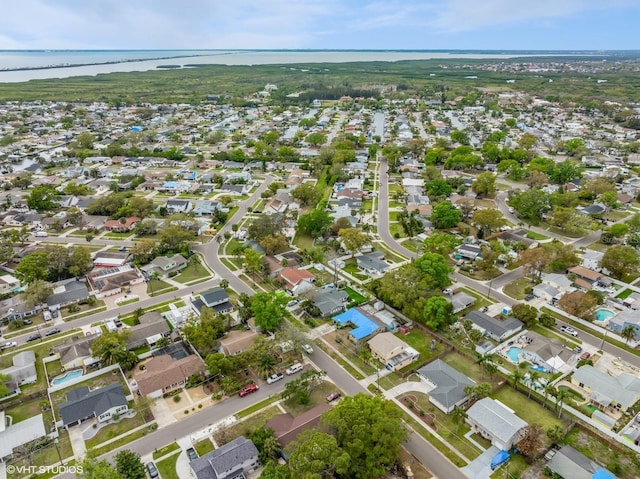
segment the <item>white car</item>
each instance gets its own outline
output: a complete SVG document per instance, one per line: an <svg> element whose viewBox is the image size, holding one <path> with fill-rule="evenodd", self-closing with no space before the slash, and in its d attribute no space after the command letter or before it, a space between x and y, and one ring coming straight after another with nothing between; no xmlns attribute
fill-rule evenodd
<svg viewBox="0 0 640 479"><path fill-rule="evenodd" d="M17 342L13 341L9 342L7 342L1 345L0 348L1 349L6 349L10 348L15 347L17 346Z"/></svg>
<svg viewBox="0 0 640 479"><path fill-rule="evenodd" d="M268 384L272 384L284 378L283 374L279 373L276 373L267 378L267 382Z"/></svg>
<svg viewBox="0 0 640 479"><path fill-rule="evenodd" d="M568 326L562 325L560 329L567 334L568 334L574 337L578 337L578 332L574 329Z"/></svg>
<svg viewBox="0 0 640 479"><path fill-rule="evenodd" d="M304 344L302 347L304 351L308 354L312 354L314 350L313 349L310 344Z"/></svg>

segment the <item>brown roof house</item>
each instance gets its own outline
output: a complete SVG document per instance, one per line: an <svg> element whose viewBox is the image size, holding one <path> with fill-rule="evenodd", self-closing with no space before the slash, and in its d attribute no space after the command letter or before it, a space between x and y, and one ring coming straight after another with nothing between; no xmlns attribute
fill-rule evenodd
<svg viewBox="0 0 640 479"><path fill-rule="evenodd" d="M206 368L200 359L195 355L190 355L177 360L167 354L155 357L144 363L144 370L137 370L134 374L134 380L141 395L147 395L151 397L159 397L163 394L172 390L180 388L185 384L190 376L197 373L203 373Z"/></svg>
<svg viewBox="0 0 640 479"><path fill-rule="evenodd" d="M294 295L296 296L313 288L314 284L315 276L310 272L308 270L295 268L286 267L278 274L279 279L284 281L286 289Z"/></svg>
<svg viewBox="0 0 640 479"><path fill-rule="evenodd" d="M130 335L126 343L127 349L131 350L148 344L152 346L163 337L168 337L170 333L170 329L167 322L158 311L150 311L139 317L139 324L129 329Z"/></svg>
<svg viewBox="0 0 640 479"><path fill-rule="evenodd" d="M105 231L118 232L128 232L132 230L137 222L141 221L141 218L137 217L129 217L124 219L116 220L109 220L105 222L104 227Z"/></svg>
<svg viewBox="0 0 640 479"><path fill-rule="evenodd" d="M383 363L387 370L398 370L418 359L419 352L397 337L390 332L384 332L378 334L368 341L368 344L373 357Z"/></svg>
<svg viewBox="0 0 640 479"><path fill-rule="evenodd" d="M235 355L249 349L258 334L255 330L230 330L220 341L219 351L226 355Z"/></svg>
<svg viewBox="0 0 640 479"><path fill-rule="evenodd" d="M273 429L275 437L279 442L282 447L284 447L291 442L296 439L299 434L306 429L315 428L319 425L322 413L332 408L327 404L321 404L294 418L288 413L276 415L265 424L265 429Z"/></svg>
<svg viewBox="0 0 640 479"><path fill-rule="evenodd" d="M121 293L126 287L144 282L144 277L136 268L128 265L123 266L103 269L90 273L87 277L91 286L95 292L98 299L109 296Z"/></svg>

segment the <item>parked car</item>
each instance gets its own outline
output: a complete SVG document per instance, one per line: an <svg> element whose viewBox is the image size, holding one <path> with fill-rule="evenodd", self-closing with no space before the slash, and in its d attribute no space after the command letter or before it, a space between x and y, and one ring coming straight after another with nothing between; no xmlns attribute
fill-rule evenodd
<svg viewBox="0 0 640 479"><path fill-rule="evenodd" d="M239 392L239 397L244 397L251 393L255 392L259 389L258 385L254 384L249 384L241 389Z"/></svg>
<svg viewBox="0 0 640 479"><path fill-rule="evenodd" d="M337 391L335 391L326 397L327 402L331 402L341 397L341 393Z"/></svg>
<svg viewBox="0 0 640 479"><path fill-rule="evenodd" d="M272 375L267 378L267 382L268 384L272 384L284 378L284 375L281 373L277 373Z"/></svg>
<svg viewBox="0 0 640 479"><path fill-rule="evenodd" d="M45 333L45 336L52 336L52 335L60 333L62 331L58 328L54 328L52 329L51 329Z"/></svg>
<svg viewBox="0 0 640 479"><path fill-rule="evenodd" d="M583 347L577 346L572 350L577 354L582 353L583 349L581 348Z"/></svg>
<svg viewBox="0 0 640 479"><path fill-rule="evenodd" d="M190 462L198 458L199 457L197 453L194 448L188 448L186 451L186 452Z"/></svg>
<svg viewBox="0 0 640 479"><path fill-rule="evenodd" d="M534 299L536 297L532 294L527 294L524 299L526 300L524 301L530 301Z"/></svg>
<svg viewBox="0 0 640 479"><path fill-rule="evenodd" d="M578 334L576 330L570 327L565 325L561 325L560 330L561 328L561 331L574 337L578 337Z"/></svg>
<svg viewBox="0 0 640 479"><path fill-rule="evenodd" d="M36 333L31 335L27 338L26 342L30 342L35 341L39 339L41 339L41 335Z"/></svg>
<svg viewBox="0 0 640 479"><path fill-rule="evenodd" d="M11 348L17 346L17 342L13 341L9 342L7 342L1 345L0 348L1 349L6 349Z"/></svg>
<svg viewBox="0 0 640 479"><path fill-rule="evenodd" d="M33 321L29 319L25 319L22 321L24 325L32 325L33 323Z"/></svg>
<svg viewBox="0 0 640 479"><path fill-rule="evenodd" d="M154 479L159 477L159 473L154 463L149 461L146 465L147 470L150 478Z"/></svg>
<svg viewBox="0 0 640 479"><path fill-rule="evenodd" d="M286 375L292 375L298 372L303 370L303 365L299 363L296 363L291 366L285 371Z"/></svg>
<svg viewBox="0 0 640 479"><path fill-rule="evenodd" d="M51 314L52 318L58 318L59 314L58 310L54 310L50 312L52 313Z"/></svg>
<svg viewBox="0 0 640 479"><path fill-rule="evenodd" d="M589 359L591 355L589 352L585 352L581 354L580 359L583 360Z"/></svg>
<svg viewBox="0 0 640 479"><path fill-rule="evenodd" d="M313 349L310 344L304 344L302 347L304 351L308 354L312 354L314 350Z"/></svg>

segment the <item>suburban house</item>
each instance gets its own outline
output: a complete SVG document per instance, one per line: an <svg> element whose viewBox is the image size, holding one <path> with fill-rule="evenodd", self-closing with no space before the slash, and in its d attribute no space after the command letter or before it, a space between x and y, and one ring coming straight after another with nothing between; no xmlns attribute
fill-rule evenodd
<svg viewBox="0 0 640 479"><path fill-rule="evenodd" d="M111 232L128 232L132 230L137 222L141 221L141 218L135 217L129 217L124 219L116 220L109 220L105 222L104 227L105 230Z"/></svg>
<svg viewBox="0 0 640 479"><path fill-rule="evenodd" d="M20 281L14 277L10 275L0 276L0 294L10 292L19 288L20 286Z"/></svg>
<svg viewBox="0 0 640 479"><path fill-rule="evenodd" d="M557 451L547 464L547 467L554 473L564 478L579 479L616 479L616 476L570 446L566 445Z"/></svg>
<svg viewBox="0 0 640 479"><path fill-rule="evenodd" d="M354 329L349 329L348 338L355 343L372 336L382 330L382 327L363 313L358 308L352 308L336 316L333 319L336 323L342 326L349 325Z"/></svg>
<svg viewBox="0 0 640 479"><path fill-rule="evenodd" d="M206 200L197 200L193 209L192 212L195 216L211 216L217 211L224 213L228 213L230 209L223 207L222 203L214 201Z"/></svg>
<svg viewBox="0 0 640 479"><path fill-rule="evenodd" d="M468 386L475 386L476 382L456 370L440 359L438 359L426 365L418 370L421 379L433 388L429 393L429 399L431 403L446 414L450 413L456 406L460 406L466 402L468 397L464 390Z"/></svg>
<svg viewBox="0 0 640 479"><path fill-rule="evenodd" d="M251 473L259 467L258 450L252 441L242 436L190 462L190 466L197 479L237 479L245 477L244 473Z"/></svg>
<svg viewBox="0 0 640 479"><path fill-rule="evenodd" d="M12 359L12 366L0 371L0 374L10 376L12 381L19 385L35 383L37 380L35 353L31 350L27 350L15 354Z"/></svg>
<svg viewBox="0 0 640 479"><path fill-rule="evenodd" d="M323 288L317 292L313 300L313 304L319 310L322 317L327 317L341 312L345 310L349 299L348 295L345 291L332 288L327 289Z"/></svg>
<svg viewBox="0 0 640 479"><path fill-rule="evenodd" d="M600 370L590 365L584 365L575 371L571 378L571 383L584 390L590 402L604 410L608 409L620 411L624 413L631 409L634 404L640 400L640 378L632 374L624 373L614 376Z"/></svg>
<svg viewBox="0 0 640 479"><path fill-rule="evenodd" d="M595 284L604 276L603 274L586 268L582 266L575 266L568 269L568 273L575 275L574 284L579 287L586 290L591 290Z"/></svg>
<svg viewBox="0 0 640 479"><path fill-rule="evenodd" d="M147 277L154 277L154 274L157 278L164 279L176 274L188 266L188 260L181 255L177 253L170 257L162 256L156 257L148 264L140 268L141 270L146 273Z"/></svg>
<svg viewBox="0 0 640 479"><path fill-rule="evenodd" d="M547 284L540 283L534 286L532 290L532 293L535 297L544 299L546 302L551 303L558 300L563 296L563 292L554 287Z"/></svg>
<svg viewBox="0 0 640 479"><path fill-rule="evenodd" d="M469 261L473 261L480 257L481 249L479 246L470 244L464 244L457 247L454 256L455 259L460 259Z"/></svg>
<svg viewBox="0 0 640 479"><path fill-rule="evenodd" d="M503 404L497 401L487 397L480 400L473 404L467 411L467 417L466 421L474 432L491 441L491 443L499 449L508 451L524 437L525 432L526 422L517 416Z"/></svg>
<svg viewBox="0 0 640 479"><path fill-rule="evenodd" d="M79 387L67 392L66 401L60 405L60 412L63 427L67 428L80 423L85 420L91 418L96 418L98 423L104 422L110 419L115 415L120 415L128 411L128 402L120 383L113 383L113 384L90 391L88 387Z"/></svg>
<svg viewBox="0 0 640 479"><path fill-rule="evenodd" d="M233 305L230 303L228 293L223 288L217 287L208 290L200 294L198 298L191 298L191 305L197 315L200 315L202 308L207 307L212 308L217 313L230 313L233 309Z"/></svg>
<svg viewBox="0 0 640 479"><path fill-rule="evenodd" d="M154 357L144 363L144 369L134 371L134 379L140 394L152 397L158 397L167 392L182 387L191 375L205 372L205 367L201 360L195 355L189 355L180 359L174 359L170 354L162 354L162 355Z"/></svg>
<svg viewBox="0 0 640 479"><path fill-rule="evenodd" d="M299 434L306 429L315 428L319 426L322 413L332 408L327 404L319 404L313 408L295 417L288 413L280 414L273 417L264 425L265 429L272 429L275 437L283 448L291 442L296 439Z"/></svg>
<svg viewBox="0 0 640 479"><path fill-rule="evenodd" d="M542 274L541 279L542 284L548 285L556 289L562 293L569 292L573 290L572 285L572 281L562 274L554 273L550 273L548 274Z"/></svg>
<svg viewBox="0 0 640 479"><path fill-rule="evenodd" d="M314 283L315 277L312 273L305 269L301 269L288 267L284 267L280 272L278 276L284 283L286 289L292 294L296 296L309 290L314 287Z"/></svg>
<svg viewBox="0 0 640 479"><path fill-rule="evenodd" d="M609 320L608 327L613 331L620 334L625 327L629 326L635 329L635 339L636 341L640 340L640 315L637 310L640 305L635 301L633 301L631 310L623 310Z"/></svg>
<svg viewBox="0 0 640 479"><path fill-rule="evenodd" d="M393 371L400 369L418 359L420 353L389 331L378 334L367 342L371 351L373 358L379 361L384 365L386 369Z"/></svg>
<svg viewBox="0 0 640 479"><path fill-rule="evenodd" d="M565 369L566 364L572 357L575 353L570 349L566 348L563 342L555 338L547 338L533 331L528 331L527 335L531 340L530 342L522 352L522 355L525 360L549 370L555 372Z"/></svg>
<svg viewBox="0 0 640 479"><path fill-rule="evenodd" d="M602 271L599 265L601 260L604 255L603 252L591 250L587 250L584 254L581 255L581 266L582 266L590 270L597 271Z"/></svg>
<svg viewBox="0 0 640 479"><path fill-rule="evenodd" d="M137 284L143 283L145 279L138 269L128 265L118 267L102 269L91 273L87 275L88 280L95 294L98 299L118 294L128 287Z"/></svg>
<svg viewBox="0 0 640 479"><path fill-rule="evenodd" d="M458 292L451 296L450 300L453 306L453 313L456 314L470 307L476 302L476 298L464 292Z"/></svg>
<svg viewBox="0 0 640 479"><path fill-rule="evenodd" d="M66 339L63 343L53 347L53 352L59 355L60 360L62 367L66 370L87 366L100 362L91 356L91 343L99 336L95 333L90 335L82 336Z"/></svg>
<svg viewBox="0 0 640 479"><path fill-rule="evenodd" d="M49 309L59 309L60 307L86 300L90 297L86 281L81 281L75 278L59 281L53 284L53 293L46 300Z"/></svg>
<svg viewBox="0 0 640 479"><path fill-rule="evenodd" d="M258 335L258 333L252 329L246 330L229 330L224 337L220 339L219 353L220 352L226 355L235 355L249 349Z"/></svg>
<svg viewBox="0 0 640 479"><path fill-rule="evenodd" d="M13 450L22 446L28 443L44 437L47 433L45 427L43 415L39 414L18 422L14 422L8 427L4 411L0 411L0 460L8 457L13 454Z"/></svg>
<svg viewBox="0 0 640 479"><path fill-rule="evenodd" d="M126 348L130 350L148 345L151 346L155 345L161 338L170 336L170 329L168 324L158 311L150 311L140 316L138 320L140 323L126 330L131 332L126 342Z"/></svg>
<svg viewBox="0 0 640 479"><path fill-rule="evenodd" d="M356 257L357 267L366 273L372 275L382 275L390 269L390 265L384 261L384 253L376 251Z"/></svg>
<svg viewBox="0 0 640 479"><path fill-rule="evenodd" d="M127 251L101 251L96 252L93 258L93 263L96 268L110 268L124 266L130 261L131 257L130 253Z"/></svg>
<svg viewBox="0 0 640 479"><path fill-rule="evenodd" d="M523 323L517 319L511 317L504 320L499 320L488 315L480 311L471 311L464 317L473 323L473 327L479 330L483 335L492 339L498 342L500 342L522 330Z"/></svg>
<svg viewBox="0 0 640 479"><path fill-rule="evenodd" d="M182 213L186 213L190 212L193 208L192 203L188 200L167 200L165 205L168 214Z"/></svg>

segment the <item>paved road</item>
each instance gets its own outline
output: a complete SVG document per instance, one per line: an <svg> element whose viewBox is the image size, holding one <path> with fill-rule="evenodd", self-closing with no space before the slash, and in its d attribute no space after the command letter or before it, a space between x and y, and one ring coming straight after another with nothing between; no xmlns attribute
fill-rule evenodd
<svg viewBox="0 0 640 479"><path fill-rule="evenodd" d="M243 293L252 294L254 291L243 281L236 276L220 259L218 255L220 247L220 243L215 239L205 244L193 246L193 250L203 253L206 262L209 267L216 272L218 276L228 279L230 287L239 293ZM232 231L232 226L240 221L247 213L249 208L260 198L262 194L275 179L275 178L267 174L266 178L256 191L248 199L243 201L238 204L239 208L235 213L220 230L217 234L216 239L224 237L224 233Z"/></svg>

